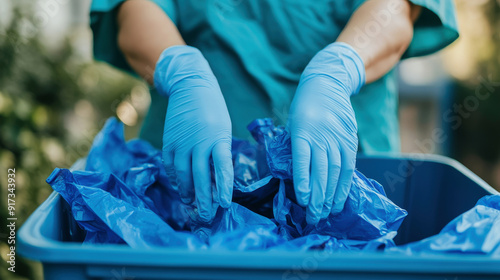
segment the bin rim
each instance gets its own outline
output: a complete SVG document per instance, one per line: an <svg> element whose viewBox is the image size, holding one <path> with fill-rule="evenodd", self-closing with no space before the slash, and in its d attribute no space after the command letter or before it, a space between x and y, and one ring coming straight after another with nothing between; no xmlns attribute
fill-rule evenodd
<svg viewBox="0 0 500 280"><path fill-rule="evenodd" d="M317 271L359 271L419 273L427 273L431 272L442 273L450 272L457 273L500 274L500 258L482 255L439 254L417 255L408 255L400 253L374 252L333 252L326 258L322 255L322 251L289 252L269 251L230 251L209 249L205 250L189 251L185 249L167 248L160 248L142 249L140 255L127 245L107 244L97 245L58 241L47 237L42 234L41 227L48 218L52 207L61 202L62 198L55 190L34 212L26 221L18 231L18 251L21 256L44 263L65 264L100 265L182 267L204 268L279 269L292 269L298 267L305 266L308 261L315 262ZM380 155L360 155L360 158L366 157L383 159L392 158L427 161L431 161L452 166L468 176L489 192L494 193L499 193L464 166L457 161L443 156L406 154L398 156ZM129 256L136 254L135 259ZM422 267L427 268L423 272Z"/></svg>
<svg viewBox="0 0 500 280"><path fill-rule="evenodd" d="M488 192L492 194L500 194L500 192L495 189L487 183L481 178L461 163L455 159L441 155L434 154L416 153L385 153L379 152L381 153L359 154L356 159L371 158L371 159L375 158L383 160L384 159L389 159L410 160L414 162L431 162L443 164L451 167L457 170L472 180L476 183L482 188Z"/></svg>

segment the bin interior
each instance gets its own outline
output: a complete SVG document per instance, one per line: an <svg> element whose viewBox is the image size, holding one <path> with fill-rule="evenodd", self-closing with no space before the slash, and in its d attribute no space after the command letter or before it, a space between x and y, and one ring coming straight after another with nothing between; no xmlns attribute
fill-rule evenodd
<svg viewBox="0 0 500 280"><path fill-rule="evenodd" d="M400 245L410 242L417 241L438 233L444 226L454 218L473 207L478 199L485 195L490 194L489 186L476 176L462 166L458 170L454 160L438 157L442 160L438 161L359 156L357 162L357 168L368 177L376 180L383 185L387 195L391 200L408 211L408 215L402 224L395 239L396 244ZM69 206L64 200L60 199L59 206L54 210L58 213L50 217L62 219L46 225L45 234L62 241L82 242L85 236L84 231L80 229L72 217Z"/></svg>
<svg viewBox="0 0 500 280"><path fill-rule="evenodd" d="M388 197L395 203L408 211L408 215L403 222L395 239L395 243L399 245L424 239L438 233L451 220L473 207L480 198L495 191L470 171L455 161L444 157L435 157L436 161L428 160L360 157L357 161L357 168L369 178L377 180L384 188Z"/></svg>
<svg viewBox="0 0 500 280"><path fill-rule="evenodd" d="M151 250L139 255L128 247L120 245L80 246L85 234L74 221L68 205L59 194L53 193L36 211L19 231L19 251L27 257L43 262L45 279L117 279L117 273L125 273L133 279L236 279L235 275L242 279L274 279L279 278L302 279L304 275L313 279L340 279L456 279L497 279L500 271L497 260L484 256L441 256L421 258L414 256L401 257L375 253L355 254L342 253L329 255L326 259L315 252L305 252L294 254L274 252L214 252L209 250L201 252L188 252L181 250ZM497 192L475 175L457 162L444 158L427 157L423 160L381 157L359 157L357 163L359 170L383 185L389 198L409 212L399 231L395 240L398 245L422 239L435 234L448 222L473 206L480 197ZM317 266L313 274L303 270L307 261L315 261Z"/></svg>

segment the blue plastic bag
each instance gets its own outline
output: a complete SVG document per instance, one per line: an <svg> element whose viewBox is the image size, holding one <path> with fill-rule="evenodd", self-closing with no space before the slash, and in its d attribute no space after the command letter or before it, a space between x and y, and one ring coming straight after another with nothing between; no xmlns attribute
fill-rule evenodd
<svg viewBox="0 0 500 280"><path fill-rule="evenodd" d="M454 253L479 254L500 257L500 195L489 195L480 199L473 208L454 219L443 228L439 234L430 237L423 240L392 248L388 248L386 252L394 252L403 253L408 255L417 254L431 254Z"/></svg>
<svg viewBox="0 0 500 280"><path fill-rule="evenodd" d="M359 172L355 173L351 190L343 211L322 221L316 226L307 225L305 221L305 209L296 203L293 190L290 137L282 127L275 127L269 119L256 120L248 126L258 144L233 138L233 160L235 172L233 203L229 209L218 208L214 219L209 223L203 223L197 219L196 206L183 204L176 190L168 184L167 176L161 162L161 153L143 140L124 141L123 125L112 117L96 137L88 156L85 171L55 170L46 181L69 203L74 219L86 232L85 243L125 243L135 248L145 248L159 246L187 248L191 250L209 248L225 250L258 250L265 249L295 251L314 249L332 250L377 250L381 248L394 246L392 240L407 213L389 200L378 183L365 177Z"/></svg>
<svg viewBox="0 0 500 280"><path fill-rule="evenodd" d="M267 152L267 161L272 177L282 179L279 192L274 199L274 217L281 226L281 233L287 240L310 234L318 234L330 236L341 239L364 240L372 240L387 235L394 235L407 214L405 210L400 208L387 198L382 186L377 182L366 177L356 170L353 177L353 184L343 210L338 214L329 216L314 226L308 225L306 221L304 208L298 205L295 200L292 178L293 170L292 165L291 142L288 132L281 127L274 127L270 119L259 119L251 123L248 128L258 143L264 146Z"/></svg>

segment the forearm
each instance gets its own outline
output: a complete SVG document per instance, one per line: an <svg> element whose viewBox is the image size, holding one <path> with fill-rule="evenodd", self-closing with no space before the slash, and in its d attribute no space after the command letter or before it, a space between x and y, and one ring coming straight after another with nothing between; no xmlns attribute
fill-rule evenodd
<svg viewBox="0 0 500 280"><path fill-rule="evenodd" d="M384 75L395 66L411 42L413 35L413 23L417 19L420 12L420 7L412 4L406 0L370 0L357 9L342 32L338 37L337 42L345 42L354 48L360 56L365 66L366 76L366 83L372 82L378 79Z"/></svg>
<svg viewBox="0 0 500 280"><path fill-rule="evenodd" d="M118 44L126 59L135 72L142 77L149 83L153 84L153 72L157 61L162 51L168 47L175 45L186 45L177 28L167 15L155 4L147 0L128 0L123 3L119 9L117 19L119 28L118 37Z"/></svg>

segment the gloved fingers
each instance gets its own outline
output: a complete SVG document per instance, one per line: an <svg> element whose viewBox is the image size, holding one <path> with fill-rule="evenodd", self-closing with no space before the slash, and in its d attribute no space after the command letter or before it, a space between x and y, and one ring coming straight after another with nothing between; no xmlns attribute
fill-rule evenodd
<svg viewBox="0 0 500 280"><path fill-rule="evenodd" d="M192 170L191 153L176 153L174 159L174 163L177 181L178 183L178 191L181 199L183 203L188 204L192 203L194 199L194 191L193 177Z"/></svg>
<svg viewBox="0 0 500 280"><path fill-rule="evenodd" d="M309 204L307 208L306 215L306 220L308 224L315 224L319 221L321 217L322 211L325 201L325 195L327 187L328 171L328 160L326 151L318 148L312 148L311 173L310 184L311 192L311 196Z"/></svg>
<svg viewBox="0 0 500 280"><path fill-rule="evenodd" d="M169 151L163 149L162 154L162 159L163 163L167 176L168 180L170 184L176 191L178 190L178 186L176 176L174 161L174 154Z"/></svg>
<svg viewBox="0 0 500 280"><path fill-rule="evenodd" d="M337 188L338 183L341 169L341 157L339 149L335 144L329 152L328 157L328 173L327 188L325 196L325 203L322 212L322 218L326 218L330 214L334 199L335 192Z"/></svg>
<svg viewBox="0 0 500 280"><path fill-rule="evenodd" d="M310 170L311 158L311 149L309 143L305 140L301 138L296 137L292 137L292 152L293 174L294 187L297 201L299 205L304 206L304 207L308 205L310 200L310 193L311 191L309 183Z"/></svg>
<svg viewBox="0 0 500 280"><path fill-rule="evenodd" d="M352 179L355 168L356 156L355 151L352 155L349 151L344 150L342 154L341 165L342 163L341 170L338 185L334 197L334 202L332 208L332 213L338 213L342 211L344 207L345 202L349 194L352 183Z"/></svg>
<svg viewBox="0 0 500 280"><path fill-rule="evenodd" d="M222 141L215 145L212 151L212 156L214 163L216 186L218 192L220 205L225 208L227 208L230 206L232 199L234 173L232 161L231 145L231 141Z"/></svg>
<svg viewBox="0 0 500 280"><path fill-rule="evenodd" d="M211 220L212 216L212 193L211 178L209 162L209 152L204 148L196 147L193 151L192 163L193 169L193 174L195 193L196 203L198 207L198 212L201 219L202 220L207 222Z"/></svg>

